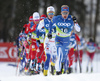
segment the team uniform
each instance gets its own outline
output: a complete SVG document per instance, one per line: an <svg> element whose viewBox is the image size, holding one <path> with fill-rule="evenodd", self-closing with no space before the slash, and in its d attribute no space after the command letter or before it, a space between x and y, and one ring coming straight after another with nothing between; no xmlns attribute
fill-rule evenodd
<svg viewBox="0 0 100 81"><path fill-rule="evenodd" d="M25 72L28 72L29 68L30 60L31 56L30 55L30 49L29 45L27 41L24 41L23 46L24 46L25 58L25 69L24 67Z"/></svg>
<svg viewBox="0 0 100 81"><path fill-rule="evenodd" d="M76 44L76 42L75 35L77 34L73 33L72 34L70 37L70 43L69 47L68 60L69 61L68 68L68 73L71 73L72 72L71 68L72 69L71 67L73 63L74 57L74 48Z"/></svg>
<svg viewBox="0 0 100 81"><path fill-rule="evenodd" d="M20 54L19 52L20 64L19 68L20 74L23 70L24 72L25 62L25 53L24 49L25 49L23 45L24 40L25 42L25 37L24 33L20 33L19 40L19 48Z"/></svg>
<svg viewBox="0 0 100 81"><path fill-rule="evenodd" d="M31 42L32 40L30 47L30 52L31 58L31 62L30 66L31 70L34 70L36 66L35 67L36 54L37 49L36 38L36 29L37 25L35 24L32 23L34 22L30 23L30 25L33 27L29 27L32 29L30 29L31 37Z"/></svg>
<svg viewBox="0 0 100 81"><path fill-rule="evenodd" d="M41 30L43 26L45 30L45 35L44 44L44 48L46 56L47 57L45 62L44 65L44 70L46 70L47 71L49 67L50 58L53 57L53 59L52 60L54 60L54 61L51 61L54 63L52 63L54 66L55 61L55 60L54 59L55 59L56 53L55 40L55 33L54 35L55 31L55 27L53 26L54 27L53 30L53 38L49 40L47 36L47 35L49 31L49 24L50 20L47 18L43 19L45 20L40 21L39 25L37 29L40 30ZM53 54L54 56L55 57L52 56ZM38 36L38 33L37 34Z"/></svg>
<svg viewBox="0 0 100 81"><path fill-rule="evenodd" d="M54 19L52 19L53 23L56 23L56 33L55 42L57 49L57 58L56 67L56 71L59 71L57 72L61 71L61 63L64 63L66 58L67 58L68 50L69 48L68 47L70 43L70 38L71 32L73 29L74 23L72 18L70 14L67 19L63 19L61 15L58 16L52 18ZM52 28L49 30L51 31ZM52 26L52 23L50 25Z"/></svg>
<svg viewBox="0 0 100 81"><path fill-rule="evenodd" d="M37 42L38 49L37 47L37 55L36 56L37 58L38 70L40 73L40 66L43 60L44 63L46 59L46 57L44 51L44 43L43 45L45 34L45 29L43 27L41 30L37 30L38 33L39 31L39 35L37 35L37 39L38 37L41 43L40 46Z"/></svg>
<svg viewBox="0 0 100 81"><path fill-rule="evenodd" d="M86 50L87 52L88 59L87 68L87 73L88 71L88 67L90 61L91 63L91 73L93 71L93 67L92 63L94 56L94 55L96 51L96 44L93 42L87 42Z"/></svg>

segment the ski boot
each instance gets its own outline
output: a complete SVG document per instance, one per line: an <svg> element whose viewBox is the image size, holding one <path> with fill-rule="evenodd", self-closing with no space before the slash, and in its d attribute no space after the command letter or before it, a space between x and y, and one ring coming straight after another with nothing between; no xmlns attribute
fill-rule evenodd
<svg viewBox="0 0 100 81"><path fill-rule="evenodd" d="M72 68L69 67L68 70L67 74L73 73L72 72Z"/></svg>
<svg viewBox="0 0 100 81"><path fill-rule="evenodd" d="M62 74L61 71L56 71L56 75L61 75Z"/></svg>
<svg viewBox="0 0 100 81"><path fill-rule="evenodd" d="M42 63L42 73L44 70L44 63Z"/></svg>
<svg viewBox="0 0 100 81"><path fill-rule="evenodd" d="M88 72L88 66L86 69L86 72Z"/></svg>
<svg viewBox="0 0 100 81"><path fill-rule="evenodd" d="M52 66L51 64L51 74L54 75L55 73L55 66Z"/></svg>
<svg viewBox="0 0 100 81"><path fill-rule="evenodd" d="M43 75L46 76L47 76L48 72L48 70L44 70Z"/></svg>
<svg viewBox="0 0 100 81"><path fill-rule="evenodd" d="M61 72L63 75L64 73L64 63L62 63Z"/></svg>
<svg viewBox="0 0 100 81"><path fill-rule="evenodd" d="M91 74L93 71L93 67L91 67Z"/></svg>
<svg viewBox="0 0 100 81"><path fill-rule="evenodd" d="M77 67L75 67L75 74L77 71Z"/></svg>

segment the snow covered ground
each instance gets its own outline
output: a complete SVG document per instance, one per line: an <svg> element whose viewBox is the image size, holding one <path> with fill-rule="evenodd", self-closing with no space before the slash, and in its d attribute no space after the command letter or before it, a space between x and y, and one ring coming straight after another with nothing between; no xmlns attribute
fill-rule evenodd
<svg viewBox="0 0 100 81"><path fill-rule="evenodd" d="M33 80L38 81L100 81L100 53L98 54L96 54L94 58L93 65L94 68L92 69L94 70L93 73L88 72L87 74L86 72L86 68L87 58L85 53L83 57L83 61L82 68L83 66L82 71L82 73L79 73L79 70L77 73L67 74L63 74L58 76L56 75L52 76L49 72L49 76L45 76L47 77L43 76L43 75L42 73L38 75L34 75L28 76L24 75L16 76L16 67L14 65L16 64L14 63L8 62L10 63L4 62L0 62L0 81L35 81Z"/></svg>

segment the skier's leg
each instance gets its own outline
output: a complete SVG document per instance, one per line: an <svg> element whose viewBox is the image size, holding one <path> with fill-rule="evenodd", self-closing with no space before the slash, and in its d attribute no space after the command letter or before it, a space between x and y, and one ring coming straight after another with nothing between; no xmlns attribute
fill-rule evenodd
<svg viewBox="0 0 100 81"><path fill-rule="evenodd" d="M47 76L49 66L50 58L51 58L50 51L50 43L48 38L46 38L44 43L44 47L46 56L46 60L44 64L44 73L43 71L44 76Z"/></svg>
<svg viewBox="0 0 100 81"><path fill-rule="evenodd" d="M61 65L63 55L62 57L63 54L62 53L61 47L58 46L57 49L57 56L56 65L55 66L57 75L61 74Z"/></svg>

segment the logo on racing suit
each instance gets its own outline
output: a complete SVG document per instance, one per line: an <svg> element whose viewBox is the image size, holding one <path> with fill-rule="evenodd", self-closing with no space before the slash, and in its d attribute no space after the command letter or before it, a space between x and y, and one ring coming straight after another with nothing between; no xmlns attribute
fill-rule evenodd
<svg viewBox="0 0 100 81"><path fill-rule="evenodd" d="M60 23L59 21L58 26L67 26L67 27L71 25L70 23Z"/></svg>
<svg viewBox="0 0 100 81"><path fill-rule="evenodd" d="M46 27L49 27L49 24L46 24Z"/></svg>

